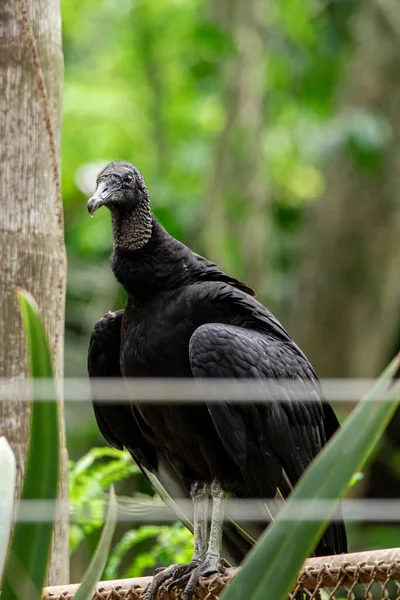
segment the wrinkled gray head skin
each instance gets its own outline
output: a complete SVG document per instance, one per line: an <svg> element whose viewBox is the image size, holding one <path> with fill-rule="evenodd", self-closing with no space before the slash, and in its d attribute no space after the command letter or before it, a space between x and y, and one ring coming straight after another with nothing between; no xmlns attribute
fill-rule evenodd
<svg viewBox="0 0 400 600"><path fill-rule="evenodd" d="M143 247L152 236L152 216L150 208L148 192L143 177L137 168L128 162L117 161L109 164L100 172L97 178L97 188L95 193L89 200L87 205L90 216L102 206L106 206L111 211L114 249L121 248L131 250L137 250Z"/></svg>
<svg viewBox="0 0 400 600"><path fill-rule="evenodd" d="M116 161L108 164L99 174L97 178L97 186L95 194L88 201L88 210L91 215L102 206L106 206L112 211L117 210L123 213L129 212L135 209L142 199L148 201L148 192L143 178L141 174L135 166L127 162L121 161Z"/></svg>

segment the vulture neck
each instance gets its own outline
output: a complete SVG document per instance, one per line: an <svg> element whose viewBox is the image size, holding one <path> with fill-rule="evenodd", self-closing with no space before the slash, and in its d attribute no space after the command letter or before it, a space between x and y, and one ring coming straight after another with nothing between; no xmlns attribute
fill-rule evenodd
<svg viewBox="0 0 400 600"><path fill-rule="evenodd" d="M116 210L112 212L113 245L114 250L119 248L132 251L138 250L144 247L151 237L152 233L152 216L148 199L142 199L135 209L129 212L121 212L121 210Z"/></svg>
<svg viewBox="0 0 400 600"><path fill-rule="evenodd" d="M121 240L126 240L128 235L132 236L133 221L127 219L119 231L114 231L114 248L111 264L114 275L119 282L135 300L145 300L160 291L175 288L190 278L189 266L192 262L190 250L167 233L152 216L151 221L147 226L146 232L150 231L149 237L142 235L141 239L146 241L139 246L132 243L121 245Z"/></svg>

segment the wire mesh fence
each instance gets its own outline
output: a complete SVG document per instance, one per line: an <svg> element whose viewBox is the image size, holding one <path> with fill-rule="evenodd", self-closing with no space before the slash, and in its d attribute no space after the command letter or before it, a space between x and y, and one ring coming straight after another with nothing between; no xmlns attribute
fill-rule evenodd
<svg viewBox="0 0 400 600"><path fill-rule="evenodd" d="M334 500L318 500L317 499L292 500L290 507L281 518L288 521L305 520L312 521L329 518L330 521L341 520L348 522L400 523L400 499L342 499L340 512L335 512L338 502ZM137 498L125 497L118 497L118 521L137 524L148 523L164 524L176 521L178 517L158 496L148 496L144 494ZM271 499L243 499L231 498L226 500L226 517L234 521L266 522L274 518L283 506L284 502L281 498ZM56 519L62 519L67 516L70 522L98 523L104 520L107 498L107 494L103 494L82 503L77 507L69 503L58 504ZM19 501L18 521L27 523L52 521L54 501L30 499ZM174 498L174 503L177 509L191 518L193 510L192 500L185 498ZM208 507L208 516L211 520L211 507ZM0 500L0 513L4 509Z"/></svg>
<svg viewBox="0 0 400 600"><path fill-rule="evenodd" d="M119 403L132 401L143 403L173 403L192 402L196 403L225 401L242 403L253 402L291 402L295 401L315 402L322 390L324 398L331 402L355 403L370 390L376 381L371 379L324 379L319 382L297 378L293 379L284 378L271 380L263 379L187 379L157 378L149 379L141 378L107 379L103 378L93 379L89 382L88 378L66 378L58 383L62 389L65 402L88 402L91 396L91 389L95 391L96 402ZM18 379L0 378L0 401L8 401L12 398L48 401L54 400L54 387L53 380L41 379Z"/></svg>
<svg viewBox="0 0 400 600"><path fill-rule="evenodd" d="M299 598L298 594L302 593L308 600L387 600L400 600L400 547L395 549L345 554L336 556L308 559L304 564L293 589L292 598ZM143 600L146 589L152 578L149 577L99 582L92 600ZM238 569L228 569L224 575L214 575L202 578L196 592L195 598L199 600L218 600L221 593L235 575ZM43 600L70 600L78 589L78 585L46 587L43 594ZM159 591L158 600L179 600L183 592L179 590L168 590L166 586ZM266 599L269 594L266 589Z"/></svg>

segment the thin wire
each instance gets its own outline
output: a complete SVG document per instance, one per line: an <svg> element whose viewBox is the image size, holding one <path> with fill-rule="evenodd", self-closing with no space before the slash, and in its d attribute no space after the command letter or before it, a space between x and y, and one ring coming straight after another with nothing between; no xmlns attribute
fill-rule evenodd
<svg viewBox="0 0 400 600"><path fill-rule="evenodd" d="M321 393L315 382L289 379L270 380L240 379L142 379L95 379L89 382L88 378L65 378L56 382L63 385L65 402L87 402L91 397L91 386L96 398L96 402L116 403L121 402L159 403L206 402L257 402L274 401L291 402L296 401L313 402L320 397ZM36 401L54 401L56 398L54 390L54 381L50 379L15 379L1 378L0 383L0 401L8 401L12 398L33 396ZM326 379L321 381L324 398L335 402L357 402L370 391L375 381L371 379ZM387 400L383 391L381 391L382 402Z"/></svg>
<svg viewBox="0 0 400 600"><path fill-rule="evenodd" d="M400 499L350 499L342 500L340 512L337 500L323 500L307 499L297 500L291 499L291 506L286 506L285 514L280 517L290 521L313 521L323 519L331 521L342 520L349 522L381 522L400 523ZM178 521L177 516L157 497L149 498L148 502L127 498L118 498L119 511L118 520L122 522L147 523L164 523ZM227 503L226 518L239 521L266 522L271 518L266 509L265 504L275 518L283 504L281 500L259 499L229 499ZM89 501L78 507L67 503L58 504L57 519L63 519L67 514L72 522L96 523L103 522L106 506L106 495L95 500ZM20 501L16 520L23 522L48 522L53 512L55 501L51 500L38 500L33 499ZM179 508L187 515L191 516L193 511L192 500L185 498L174 500ZM4 509L0 501L0 515ZM207 516L211 519L211 507Z"/></svg>

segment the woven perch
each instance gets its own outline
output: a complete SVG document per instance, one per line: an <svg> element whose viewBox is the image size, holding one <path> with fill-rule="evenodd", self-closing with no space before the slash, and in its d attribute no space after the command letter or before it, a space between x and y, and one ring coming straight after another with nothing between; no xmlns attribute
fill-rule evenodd
<svg viewBox="0 0 400 600"><path fill-rule="evenodd" d="M364 589L364 598L400 598L400 548L390 549L347 554L328 557L311 558L305 562L297 580L297 584L294 591L305 591L310 599L317 598L319 590L324 589L328 592L330 599L334 599L336 591L341 588L340 597L354 598L354 588L361 585ZM136 578L99 582L92 600L142 600L146 588L151 580L151 577ZM222 591L236 573L237 569L228 569L225 575L215 575L201 580L196 592L196 598L200 600L217 600ZM48 587L44 589L43 600L68 600L72 599L80 584ZM163 588L158 595L158 600L174 600L180 597L181 591L173 591L169 593ZM374 583L379 584L379 591L372 594L371 590ZM393 593L387 592L390 585L394 585Z"/></svg>

